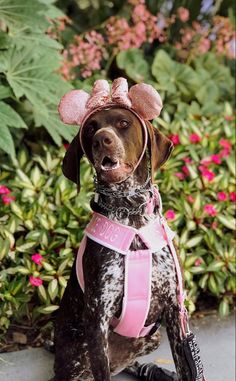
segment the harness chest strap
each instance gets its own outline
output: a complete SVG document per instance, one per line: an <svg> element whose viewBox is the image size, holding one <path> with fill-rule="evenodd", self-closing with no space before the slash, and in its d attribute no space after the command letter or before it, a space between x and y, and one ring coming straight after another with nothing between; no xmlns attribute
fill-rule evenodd
<svg viewBox="0 0 236 381"><path fill-rule="evenodd" d="M167 234L170 240L173 240L174 234L167 225L167 229L164 234L160 218L159 218L140 229L136 229L110 220L104 216L94 212L91 222L86 226L85 235L81 243L77 258L77 276L81 287L84 291L84 282L82 261L84 252L86 245L87 237L98 243L122 254L125 255L125 276L124 295L122 309L122 313L119 319L113 318L111 323L115 332L128 337L142 337L148 334L153 327L154 323L145 328L145 323L149 311L151 295L152 263L152 253L162 249L167 243L165 235ZM137 234L149 249L143 250L130 251L129 248L136 234Z"/></svg>

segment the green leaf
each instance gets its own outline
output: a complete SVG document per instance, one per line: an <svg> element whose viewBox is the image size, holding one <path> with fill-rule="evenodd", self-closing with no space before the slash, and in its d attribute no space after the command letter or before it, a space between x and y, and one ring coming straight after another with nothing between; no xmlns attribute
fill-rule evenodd
<svg viewBox="0 0 236 381"><path fill-rule="evenodd" d="M10 29L14 30L24 28L31 28L34 30L45 30L49 26L49 22L46 19L44 12L46 11L46 7L37 0L32 1L30 0L18 1L20 0L0 0L0 18Z"/></svg>
<svg viewBox="0 0 236 381"><path fill-rule="evenodd" d="M4 260L3 259L8 253L10 249L10 240L8 239L2 239L0 236L0 261Z"/></svg>
<svg viewBox="0 0 236 381"><path fill-rule="evenodd" d="M29 250L36 246L36 242L28 242L26 243L16 247L17 250L21 252L29 252L32 250Z"/></svg>
<svg viewBox="0 0 236 381"><path fill-rule="evenodd" d="M220 222L226 227L229 229L234 230L236 229L236 222L234 218L230 216L231 215L226 216L219 214L217 217Z"/></svg>
<svg viewBox="0 0 236 381"><path fill-rule="evenodd" d="M11 90L9 86L6 86L0 85L0 100L3 99L10 97L12 94Z"/></svg>
<svg viewBox="0 0 236 381"><path fill-rule="evenodd" d="M30 273L29 269L26 268L22 266L18 266L15 268L17 273L18 271L20 274L27 275Z"/></svg>
<svg viewBox="0 0 236 381"><path fill-rule="evenodd" d="M11 203L10 206L12 211L15 215L21 219L23 219L23 212L21 208L15 203Z"/></svg>
<svg viewBox="0 0 236 381"><path fill-rule="evenodd" d="M228 316L230 312L229 306L229 302L227 298L223 298L223 299L220 304L219 307L219 315L222 317Z"/></svg>
<svg viewBox="0 0 236 381"><path fill-rule="evenodd" d="M40 299L44 302L47 302L48 299L46 290L44 286L42 285L40 285L37 289Z"/></svg>
<svg viewBox="0 0 236 381"><path fill-rule="evenodd" d="M208 280L208 285L209 289L213 294L218 295L219 293L219 288L214 275L213 274L211 275L210 276Z"/></svg>
<svg viewBox="0 0 236 381"><path fill-rule="evenodd" d="M1 125L0 129L3 125L10 127L17 128L27 128L26 124L25 123L20 116L12 107L7 104L3 102L0 102L0 115Z"/></svg>
<svg viewBox="0 0 236 381"><path fill-rule="evenodd" d="M0 148L7 153L12 156L15 157L15 149L13 140L11 135L7 126L3 125L1 125L0 128Z"/></svg>
<svg viewBox="0 0 236 381"><path fill-rule="evenodd" d="M194 237L189 240L185 245L186 248L191 248L196 246L202 241L203 237L204 236L198 235Z"/></svg>
<svg viewBox="0 0 236 381"><path fill-rule="evenodd" d="M195 198L195 200L193 204L193 208L195 211L199 211L201 207L201 196L200 192L198 192Z"/></svg>
<svg viewBox="0 0 236 381"><path fill-rule="evenodd" d="M174 86L173 83L175 82L175 78L174 74L175 70L175 63L165 51L161 49L160 48L155 56L152 66L152 73L153 75L160 84L163 84L167 86L167 85L169 81L170 86ZM175 87L171 87L170 90L175 89Z"/></svg>
<svg viewBox="0 0 236 381"><path fill-rule="evenodd" d="M52 301L54 300L58 293L58 281L57 279L53 279L49 284L48 288L48 292Z"/></svg>
<svg viewBox="0 0 236 381"><path fill-rule="evenodd" d="M39 307L39 311L44 314L49 314L57 310L59 307L58 305L51 305L46 307L40 308Z"/></svg>
<svg viewBox="0 0 236 381"><path fill-rule="evenodd" d="M120 69L125 70L125 71L129 78L133 79L136 82L143 82L149 78L150 77L149 70L149 66L145 59L144 60L143 51L136 48L132 48L124 51L119 52L116 58L117 64Z"/></svg>
<svg viewBox="0 0 236 381"><path fill-rule="evenodd" d="M214 272L218 271L224 266L224 262L220 261L213 261L207 268L206 270L209 272Z"/></svg>

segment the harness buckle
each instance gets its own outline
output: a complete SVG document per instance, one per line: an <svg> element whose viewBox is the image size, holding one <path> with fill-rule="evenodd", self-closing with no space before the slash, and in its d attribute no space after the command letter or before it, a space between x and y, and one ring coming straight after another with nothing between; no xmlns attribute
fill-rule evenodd
<svg viewBox="0 0 236 381"><path fill-rule="evenodd" d="M119 207L115 212L116 218L118 219L127 218L129 216L130 212L128 208L124 207Z"/></svg>

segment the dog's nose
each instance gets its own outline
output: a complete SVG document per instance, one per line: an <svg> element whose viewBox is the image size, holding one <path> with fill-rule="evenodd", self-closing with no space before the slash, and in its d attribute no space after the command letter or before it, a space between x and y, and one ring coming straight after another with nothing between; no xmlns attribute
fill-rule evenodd
<svg viewBox="0 0 236 381"><path fill-rule="evenodd" d="M93 143L93 148L104 148L112 146L113 142L114 144L114 139L111 133L104 131L100 133L99 132L94 136Z"/></svg>

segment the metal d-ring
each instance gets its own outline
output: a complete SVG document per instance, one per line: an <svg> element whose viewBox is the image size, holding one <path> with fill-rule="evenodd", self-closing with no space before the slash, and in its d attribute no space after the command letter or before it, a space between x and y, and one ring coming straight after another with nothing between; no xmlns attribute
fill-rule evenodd
<svg viewBox="0 0 236 381"><path fill-rule="evenodd" d="M116 209L115 214L117 218L117 219L128 218L130 213L129 209L125 207L120 207Z"/></svg>

